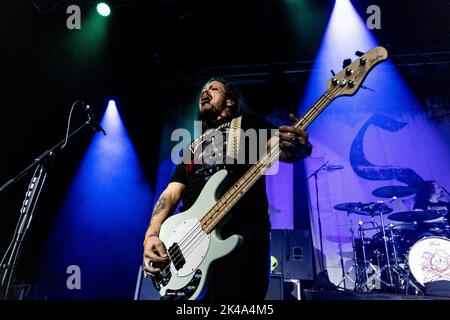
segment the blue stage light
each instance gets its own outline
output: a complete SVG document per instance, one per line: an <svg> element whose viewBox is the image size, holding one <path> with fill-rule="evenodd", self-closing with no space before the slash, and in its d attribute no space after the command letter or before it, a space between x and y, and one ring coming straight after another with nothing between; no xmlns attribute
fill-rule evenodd
<svg viewBox="0 0 450 320"><path fill-rule="evenodd" d="M108 135L95 135L72 182L48 240L45 257L41 264L43 274L47 277L43 282L43 286L49 299L131 299L133 295L137 271L142 261L142 239L149 222L151 197L151 191L146 181L138 159L119 114L115 101L110 100L101 124ZM66 286L66 268L71 265L80 266L82 290L69 290Z"/></svg>

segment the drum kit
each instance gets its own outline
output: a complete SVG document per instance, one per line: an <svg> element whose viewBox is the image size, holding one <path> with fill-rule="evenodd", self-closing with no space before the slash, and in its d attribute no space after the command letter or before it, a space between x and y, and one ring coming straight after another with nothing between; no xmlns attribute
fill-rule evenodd
<svg viewBox="0 0 450 320"><path fill-rule="evenodd" d="M341 253L341 262L344 274L338 288L347 279L354 283L354 290L360 292L368 292L378 289L383 291L408 294L424 294L424 283L437 280L450 280L450 229L448 223L440 213L431 211L407 211L392 213L393 209L381 201L368 203L343 203L333 206L335 210L346 212L349 216L353 214L371 219L365 222L359 219L357 226L351 220L350 229L351 237L348 237L352 244L351 256L353 263L349 270L345 272L342 260L342 250ZM375 196L394 199L409 196L415 193L415 189L409 187L396 186L378 188L371 193ZM393 222L386 224L384 217ZM367 236L368 231L373 231L373 235ZM355 275L354 280L350 275L353 271Z"/></svg>

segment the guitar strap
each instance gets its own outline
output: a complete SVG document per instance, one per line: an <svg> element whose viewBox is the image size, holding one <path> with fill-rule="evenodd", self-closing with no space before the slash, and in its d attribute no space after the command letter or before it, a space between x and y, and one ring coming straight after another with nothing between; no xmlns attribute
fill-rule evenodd
<svg viewBox="0 0 450 320"><path fill-rule="evenodd" d="M240 141L240 137L242 116L234 118L231 121L229 132L227 150L227 158L232 158L236 160L238 159L238 154Z"/></svg>

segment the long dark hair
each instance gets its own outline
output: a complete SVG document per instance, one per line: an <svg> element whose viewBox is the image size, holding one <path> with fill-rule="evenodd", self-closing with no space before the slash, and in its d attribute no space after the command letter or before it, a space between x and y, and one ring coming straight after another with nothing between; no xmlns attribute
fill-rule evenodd
<svg viewBox="0 0 450 320"><path fill-rule="evenodd" d="M232 99L235 103L234 107L231 109L231 113L233 117L241 115L244 111L246 107L246 102L242 94L238 88L228 80L224 78L220 77L213 77L208 80L202 87L202 89L211 82L216 81L223 83L227 91L227 99ZM201 96L201 91L200 94Z"/></svg>
<svg viewBox="0 0 450 320"><path fill-rule="evenodd" d="M418 202L425 202L429 200L431 196L434 192L434 183L438 183L437 182L433 180L429 180L423 182L416 193L415 201Z"/></svg>

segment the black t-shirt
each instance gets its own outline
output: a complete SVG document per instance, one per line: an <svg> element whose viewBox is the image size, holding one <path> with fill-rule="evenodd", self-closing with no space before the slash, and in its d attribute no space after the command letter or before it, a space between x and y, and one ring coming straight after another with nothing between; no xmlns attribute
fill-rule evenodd
<svg viewBox="0 0 450 320"><path fill-rule="evenodd" d="M417 201L415 205L414 204L414 209L420 209L431 212L437 212L443 216L448 216L448 214L450 210L450 203L442 201L440 201L436 202L436 203L428 201Z"/></svg>
<svg viewBox="0 0 450 320"><path fill-rule="evenodd" d="M189 152L190 164L182 163L177 166L169 182L179 182L186 186L182 195L182 205L179 211L184 211L190 208L195 202L207 181L213 174L222 169L227 169L229 173L228 186L238 180L251 166L254 162L254 158L249 157L250 139L241 138L240 143L245 150L246 159L241 158L241 164L227 162L226 153L228 142L228 136L232 117L219 119L199 137L193 141L188 149L183 152ZM271 227L268 212L268 203L265 185L265 177L261 177L238 202L229 213L230 219L226 221L222 230L222 237L226 238L231 235L237 233L251 240L261 240L266 241ZM261 117L254 114L242 115L241 130L254 129L258 134L260 129L266 129L266 135L256 134L258 146L266 145L261 143L263 138L267 142L275 128L272 124ZM203 160L210 156L209 161L198 161L201 155ZM258 148L258 154L265 154L265 149L261 152ZM255 147L253 139L252 150ZM225 187L223 193L229 188ZM223 139L218 139L219 134Z"/></svg>
<svg viewBox="0 0 450 320"><path fill-rule="evenodd" d="M414 206L414 209L421 209L431 213L439 213L439 214L447 219L447 221L442 221L444 222L436 223L438 224L442 223L448 225L448 216L450 209L450 203L441 201L436 202L436 203L428 201L417 201ZM420 223L418 224L419 230L430 228L432 225L429 223L423 222L425 223ZM433 220L435 219L430 219Z"/></svg>

